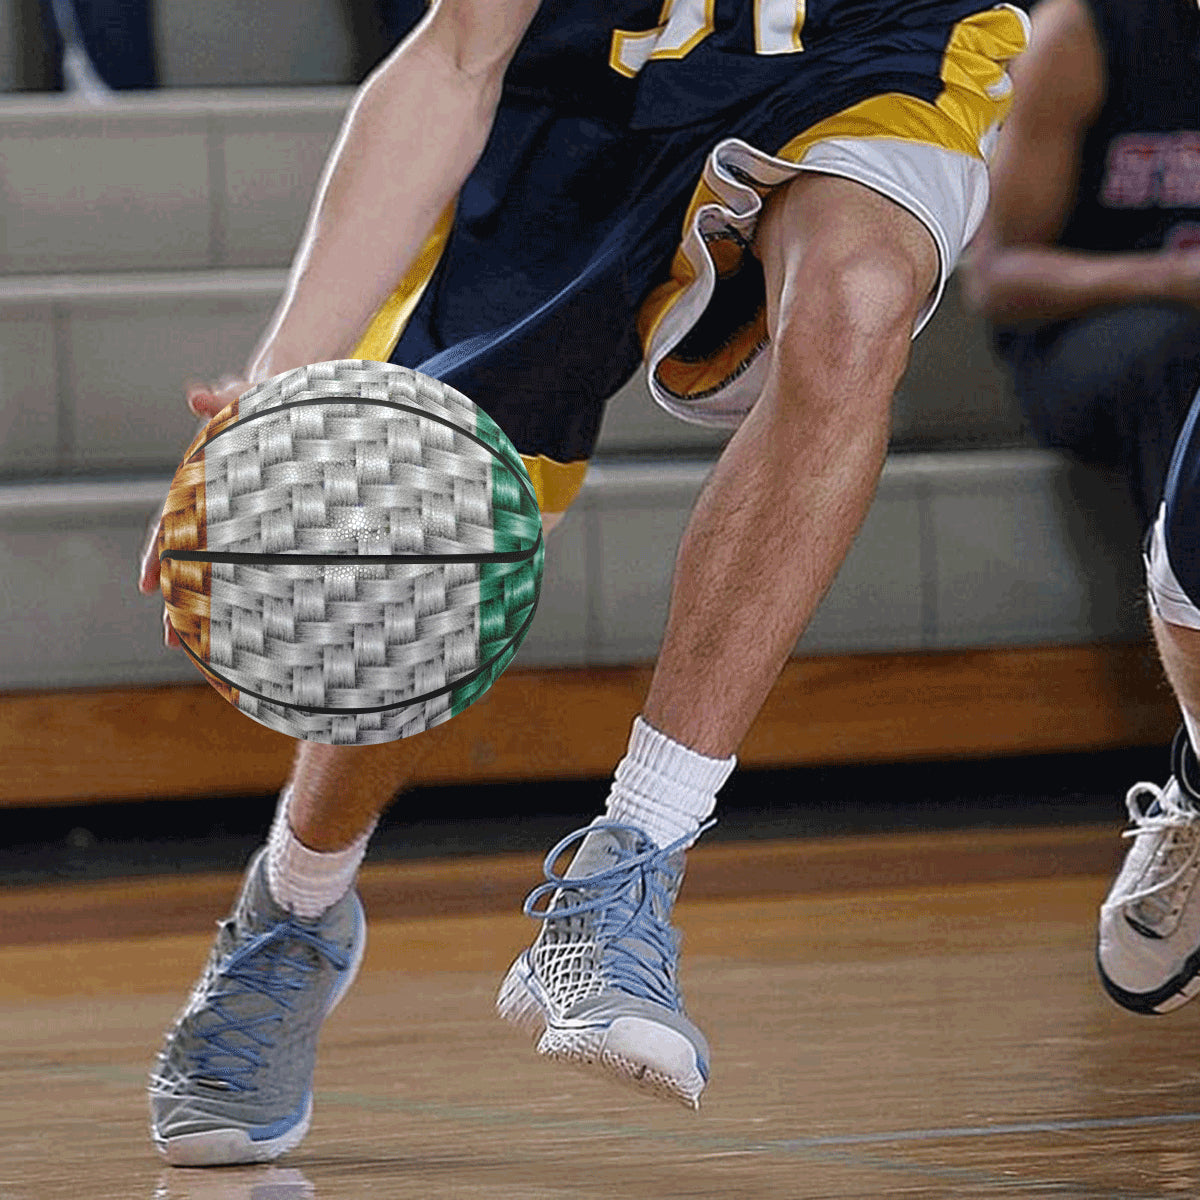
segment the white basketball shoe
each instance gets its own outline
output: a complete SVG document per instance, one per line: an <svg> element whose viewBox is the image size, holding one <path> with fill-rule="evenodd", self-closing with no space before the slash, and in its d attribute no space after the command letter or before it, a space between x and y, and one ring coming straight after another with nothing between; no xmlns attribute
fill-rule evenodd
<svg viewBox="0 0 1200 1200"><path fill-rule="evenodd" d="M1113 1000L1134 1013L1161 1014L1181 1006L1200 991L1200 891L1196 888L1200 869L1200 765L1182 726L1172 745L1172 775L1164 788L1142 781L1129 790L1126 801L1132 826L1125 834L1133 843L1100 911L1097 965L1103 986Z"/></svg>
<svg viewBox="0 0 1200 1200"><path fill-rule="evenodd" d="M501 987L496 1006L501 1017L539 1036L538 1053L585 1068L598 1068L616 1080L696 1109L709 1074L709 1049L703 1036L686 1015L676 979L680 936L669 920L682 879L687 838L661 849L636 827L601 819L563 839L545 859L546 882L534 889L525 902L525 913L544 922L534 944L513 963ZM555 861L577 840L581 846L564 875L554 872ZM547 909L535 910L536 903L549 896Z"/></svg>

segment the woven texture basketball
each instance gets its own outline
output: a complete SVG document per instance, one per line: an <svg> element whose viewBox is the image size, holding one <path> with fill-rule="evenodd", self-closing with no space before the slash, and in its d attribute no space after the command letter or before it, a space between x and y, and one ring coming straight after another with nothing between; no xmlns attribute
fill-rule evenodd
<svg viewBox="0 0 1200 1200"><path fill-rule="evenodd" d="M370 361L342 360L298 368L252 388L210 421L186 453L167 497L158 545L163 596L170 619L186 650L211 684L247 716L297 738L339 744L379 743L418 733L459 713L487 689L510 662L533 619L542 577L543 539L537 500L518 453L493 421L461 393L413 370Z"/></svg>

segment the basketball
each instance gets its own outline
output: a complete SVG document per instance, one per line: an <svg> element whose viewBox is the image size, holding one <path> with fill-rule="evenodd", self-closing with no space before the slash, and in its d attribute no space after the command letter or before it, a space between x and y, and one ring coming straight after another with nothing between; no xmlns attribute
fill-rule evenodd
<svg viewBox="0 0 1200 1200"><path fill-rule="evenodd" d="M211 420L188 449L168 491L158 543L162 593L171 622L186 651L211 685L248 717L293 737L336 744L376 744L416 734L455 716L481 695L506 668L530 627L542 583L543 539L537 496L516 450L493 421L460 392L416 371L375 361L341 360L298 368L256 385Z"/></svg>

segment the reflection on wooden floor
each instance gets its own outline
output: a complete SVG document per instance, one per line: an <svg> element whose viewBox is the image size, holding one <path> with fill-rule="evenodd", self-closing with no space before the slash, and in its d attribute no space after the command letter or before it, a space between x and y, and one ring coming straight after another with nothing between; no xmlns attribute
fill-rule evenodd
<svg viewBox="0 0 1200 1200"><path fill-rule="evenodd" d="M1108 880L1079 848L1100 844L1096 830L1056 834L972 835L990 862L1006 837L1012 850L1008 874L971 880L971 852L945 853L961 834L839 843L849 887L838 889L829 846L813 848L827 879L822 889L804 885L805 842L773 849L796 867L794 894L744 873L741 891L704 884L703 847L695 853L697 892L679 908L687 940L684 981L691 1011L714 1043L714 1077L699 1115L661 1105L542 1061L490 1015L494 986L533 927L499 895L492 904L437 916L431 903L373 921L364 975L324 1031L313 1132L302 1147L276 1167L218 1171L178 1171L163 1167L145 1137L143 1083L150 1056L205 953L214 912L196 920L194 932L148 936L139 917L171 889L150 881L121 891L133 919L123 927L118 905L106 908L109 938L72 939L61 923L79 891L10 893L0 907L0 1182L1 1200L342 1200L446 1197L484 1200L824 1198L1065 1197L1094 1200L1200 1196L1200 1005L1154 1021L1113 1008L1094 983L1093 917ZM415 867L375 867L370 890L406 895ZM889 841L914 868L892 883L873 877L862 857L887 862ZM489 863L471 859L452 869L464 880L487 878ZM1060 874L1046 872L1046 838L1061 837ZM1114 863L1121 846L1114 830L1104 832ZM1021 845L1042 847L1022 870Z"/></svg>

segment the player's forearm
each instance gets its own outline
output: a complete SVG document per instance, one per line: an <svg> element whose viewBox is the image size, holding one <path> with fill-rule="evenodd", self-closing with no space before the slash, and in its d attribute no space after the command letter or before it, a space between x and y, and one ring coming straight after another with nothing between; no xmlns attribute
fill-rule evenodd
<svg viewBox="0 0 1200 1200"><path fill-rule="evenodd" d="M1063 320L1097 308L1154 299L1180 299L1168 256L1156 253L1090 253L1052 246L1028 245L976 251L966 265L966 291L969 302L991 320L1001 323Z"/></svg>
<svg viewBox="0 0 1200 1200"><path fill-rule="evenodd" d="M474 72L464 70L416 37L358 93L327 166L283 299L249 365L248 378L253 382L306 363L348 356L376 312L414 261L440 213L451 202L483 150L499 98L503 67Z"/></svg>

